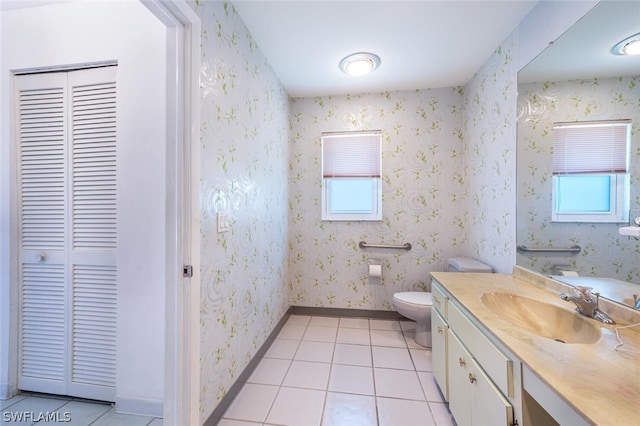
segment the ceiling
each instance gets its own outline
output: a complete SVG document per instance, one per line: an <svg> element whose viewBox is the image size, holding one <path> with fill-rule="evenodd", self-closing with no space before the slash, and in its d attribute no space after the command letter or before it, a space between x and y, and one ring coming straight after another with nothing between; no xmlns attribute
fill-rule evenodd
<svg viewBox="0 0 640 426"><path fill-rule="evenodd" d="M484 0L280 0L237 0L232 3L290 96L301 97L446 87L465 85L535 5L535 0L488 1ZM609 54L611 46L628 36L640 32L640 1L603 1L550 46L519 74L519 81L541 81L583 78L640 75L640 57L622 57ZM338 63L347 54L369 50L381 56L381 66L371 75L357 78L346 75L339 70ZM0 0L0 10L37 6L78 0ZM574 48L581 43L589 48Z"/></svg>
<svg viewBox="0 0 640 426"><path fill-rule="evenodd" d="M45 6L58 3L65 3L78 0L0 0L0 11L6 10L21 9L33 7Z"/></svg>
<svg viewBox="0 0 640 426"><path fill-rule="evenodd" d="M475 75L495 50L511 33L537 1L433 0L401 1L397 0L323 1L302 0L294 1L256 1L240 0L232 3L290 96L301 97L434 88L464 85ZM373 52L381 58L381 66L373 73L364 77L352 77L341 72L338 65L345 55L362 51Z"/></svg>

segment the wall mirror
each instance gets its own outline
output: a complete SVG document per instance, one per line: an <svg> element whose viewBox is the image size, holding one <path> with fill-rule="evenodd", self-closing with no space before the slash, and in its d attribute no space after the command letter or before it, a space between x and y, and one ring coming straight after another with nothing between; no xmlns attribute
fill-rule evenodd
<svg viewBox="0 0 640 426"><path fill-rule="evenodd" d="M620 41L640 32L640 2L604 1L599 3L579 21L518 73L517 208L517 265L557 279L569 284L591 286L603 297L632 306L636 305L633 295L640 295L640 239L620 235L618 228L632 224L635 218L640 216L640 56L622 56L612 54L611 49ZM629 218L626 223L552 222L552 137L554 122L631 120L628 161L629 179Z"/></svg>

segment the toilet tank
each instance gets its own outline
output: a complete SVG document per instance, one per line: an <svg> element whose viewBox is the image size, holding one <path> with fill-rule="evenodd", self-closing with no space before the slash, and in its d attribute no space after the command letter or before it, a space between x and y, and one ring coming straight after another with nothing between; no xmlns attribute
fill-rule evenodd
<svg viewBox="0 0 640 426"><path fill-rule="evenodd" d="M493 269L492 267L475 259L471 258L458 257L456 258L450 258L448 261L448 268L449 272L464 272L487 273L492 273Z"/></svg>

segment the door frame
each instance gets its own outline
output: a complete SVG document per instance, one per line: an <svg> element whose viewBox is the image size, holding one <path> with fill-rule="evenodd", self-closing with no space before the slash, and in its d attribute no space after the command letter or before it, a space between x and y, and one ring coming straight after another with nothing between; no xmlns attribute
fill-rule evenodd
<svg viewBox="0 0 640 426"><path fill-rule="evenodd" d="M194 425L199 423L199 337L200 264L199 256L199 175L200 104L199 81L201 54L200 40L201 34L201 21L185 0L140 0L167 28L167 75L175 78L167 78L167 213L166 232L167 238L165 364L164 423L169 424ZM184 277L184 265L192 265L192 277Z"/></svg>
<svg viewBox="0 0 640 426"><path fill-rule="evenodd" d="M199 18L185 0L139 0L166 26L167 30L167 144L167 195L165 313L165 371L163 415L166 424L199 425L199 302L200 298L199 223L199 175L200 101L199 88L201 23ZM18 363L17 339L19 322L17 303L17 257L14 244L17 237L14 225L9 227L8 256L9 272L7 277L9 281L0 298L4 319L9 321L0 327L10 333L2 339L9 346L0 350L0 367L7 382L0 387L0 398L11 398L17 391L17 375ZM193 265L193 277L183 277L183 265ZM13 205L17 195L9 184L9 198ZM14 140L15 134L10 129L9 137ZM9 218L9 223L13 224L15 218ZM13 149L9 147L9 154L13 155Z"/></svg>

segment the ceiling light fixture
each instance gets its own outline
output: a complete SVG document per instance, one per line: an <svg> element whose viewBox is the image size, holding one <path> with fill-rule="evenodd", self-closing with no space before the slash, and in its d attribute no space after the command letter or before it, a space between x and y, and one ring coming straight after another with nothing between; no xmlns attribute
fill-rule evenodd
<svg viewBox="0 0 640 426"><path fill-rule="evenodd" d="M612 49L612 53L618 55L640 55L640 32L623 40L615 45Z"/></svg>
<svg viewBox="0 0 640 426"><path fill-rule="evenodd" d="M350 54L339 62L340 69L347 74L354 76L362 76L370 73L376 69L380 64L380 58L375 54L364 52Z"/></svg>

